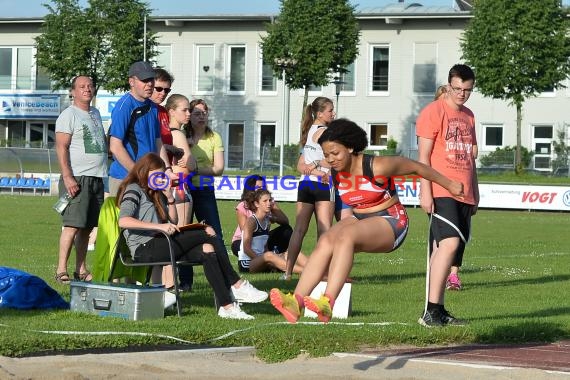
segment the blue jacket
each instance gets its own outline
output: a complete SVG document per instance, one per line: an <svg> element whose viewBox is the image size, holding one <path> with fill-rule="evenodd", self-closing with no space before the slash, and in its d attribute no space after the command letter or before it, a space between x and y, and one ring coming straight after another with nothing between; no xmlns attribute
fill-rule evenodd
<svg viewBox="0 0 570 380"><path fill-rule="evenodd" d="M22 271L6 267L0 267L0 308L31 309L53 309L58 308L65 309L69 309L69 303L64 300L60 295L43 280L40 278Z"/></svg>

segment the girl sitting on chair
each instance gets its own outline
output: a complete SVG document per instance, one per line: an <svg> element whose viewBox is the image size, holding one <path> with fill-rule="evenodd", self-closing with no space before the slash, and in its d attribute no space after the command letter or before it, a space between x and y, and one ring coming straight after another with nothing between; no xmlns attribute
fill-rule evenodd
<svg viewBox="0 0 570 380"><path fill-rule="evenodd" d="M170 261L170 253L167 238L161 234L157 235L155 231L159 230L170 236L172 247L176 260L184 260L203 263L205 276L213 289L220 306L217 316L234 319L253 319L253 317L240 309L238 302L255 303L264 301L268 295L252 286L247 280L241 279L231 266L228 257L211 227L181 231L177 225L178 216L176 211L174 198L169 184L164 182L168 177L164 175L165 165L161 158L156 153L148 153L137 161L120 185L117 195L117 204L120 209L119 225L124 231L126 241L134 261L141 262L161 262ZM161 271L157 271L157 277L153 276L153 282L160 277Z"/></svg>

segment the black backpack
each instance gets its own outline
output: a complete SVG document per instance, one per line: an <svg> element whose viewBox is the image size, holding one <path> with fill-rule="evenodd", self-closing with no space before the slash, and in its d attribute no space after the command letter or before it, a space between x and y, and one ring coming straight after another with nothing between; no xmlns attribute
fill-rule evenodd
<svg viewBox="0 0 570 380"><path fill-rule="evenodd" d="M138 152L138 142L136 136L134 127L137 120L149 112L151 108L151 104L146 104L132 110L129 121L125 138L131 146L133 150L134 155L133 160L137 160L136 159ZM107 147L108 151L109 159L113 159L112 153L109 148L110 140L110 134L107 137ZM125 145L125 140L123 140L123 145Z"/></svg>

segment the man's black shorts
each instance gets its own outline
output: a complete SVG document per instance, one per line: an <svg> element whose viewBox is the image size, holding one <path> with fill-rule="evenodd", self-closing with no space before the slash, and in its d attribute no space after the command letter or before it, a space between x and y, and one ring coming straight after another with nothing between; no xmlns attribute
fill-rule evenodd
<svg viewBox="0 0 570 380"><path fill-rule="evenodd" d="M438 243L442 240L453 237L459 237L460 241L458 251L464 252L466 242L470 239L471 221L473 206L456 200L453 198L443 197L441 198L434 198L434 215L432 215L432 219L430 231L430 241L434 240Z"/></svg>

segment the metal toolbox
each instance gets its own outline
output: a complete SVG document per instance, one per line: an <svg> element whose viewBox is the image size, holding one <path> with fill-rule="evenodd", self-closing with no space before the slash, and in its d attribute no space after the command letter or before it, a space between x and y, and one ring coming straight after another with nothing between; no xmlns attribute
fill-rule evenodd
<svg viewBox="0 0 570 380"><path fill-rule="evenodd" d="M133 285L121 284L103 284L72 281L70 285L71 287L71 310L90 313L102 316L109 316L118 317L130 320L139 320L160 318L164 318L164 287L145 287Z"/></svg>

